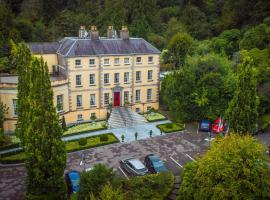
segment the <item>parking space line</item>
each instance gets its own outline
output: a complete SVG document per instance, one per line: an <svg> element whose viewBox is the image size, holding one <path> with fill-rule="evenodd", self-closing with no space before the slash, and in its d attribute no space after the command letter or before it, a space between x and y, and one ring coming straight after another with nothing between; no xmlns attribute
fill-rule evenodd
<svg viewBox="0 0 270 200"><path fill-rule="evenodd" d="M184 167L176 161L171 155L170 158L173 162L174 162L179 166L182 168Z"/></svg>
<svg viewBox="0 0 270 200"><path fill-rule="evenodd" d="M190 156L191 155L186 154L185 155L191 159L191 160L196 162L197 161Z"/></svg>
<svg viewBox="0 0 270 200"><path fill-rule="evenodd" d="M124 175L127 179L128 181L129 179L129 178L125 172L124 172L120 166L118 167L120 170Z"/></svg>

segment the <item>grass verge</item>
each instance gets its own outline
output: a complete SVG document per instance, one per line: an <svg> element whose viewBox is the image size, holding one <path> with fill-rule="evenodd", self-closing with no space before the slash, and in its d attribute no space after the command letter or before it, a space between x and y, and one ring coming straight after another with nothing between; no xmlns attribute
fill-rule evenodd
<svg viewBox="0 0 270 200"><path fill-rule="evenodd" d="M76 125L71 126L73 127L68 128L68 130L64 132L63 137L74 135L76 135L84 133L107 129L106 122L107 121L97 121L99 122L89 123L84 123Z"/></svg>
<svg viewBox="0 0 270 200"><path fill-rule="evenodd" d="M153 122L157 121L166 120L166 117L161 114L157 112L152 112L150 113L144 114L144 116L147 120L149 122Z"/></svg>
<svg viewBox="0 0 270 200"><path fill-rule="evenodd" d="M167 133L175 132L184 130L184 125L179 123L167 123L163 124L157 125L157 129L158 127L162 132Z"/></svg>

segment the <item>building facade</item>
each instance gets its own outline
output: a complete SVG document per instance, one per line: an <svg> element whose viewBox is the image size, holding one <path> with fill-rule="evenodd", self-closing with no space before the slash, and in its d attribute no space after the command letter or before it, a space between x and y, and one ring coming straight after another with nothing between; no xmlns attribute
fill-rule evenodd
<svg viewBox="0 0 270 200"><path fill-rule="evenodd" d="M67 124L71 124L90 120L91 116L95 115L97 119L106 119L109 105L114 107L123 106L128 106L137 112L144 112L152 108L159 109L159 59L160 51L143 39L141 38L130 38L127 27L122 27L120 34L120 38L116 37L116 31L111 27L108 28L107 37L99 37L96 27L92 26L89 32L82 26L79 31L79 37L68 37L63 39L59 42L43 43L29 43L28 45L33 55L42 58L47 62L51 76L51 82L54 94L54 103L60 116L65 116ZM7 132L14 132L17 119L17 91L18 77L13 75L6 75L2 74L0 77L0 100L9 107L4 124L4 130Z"/></svg>

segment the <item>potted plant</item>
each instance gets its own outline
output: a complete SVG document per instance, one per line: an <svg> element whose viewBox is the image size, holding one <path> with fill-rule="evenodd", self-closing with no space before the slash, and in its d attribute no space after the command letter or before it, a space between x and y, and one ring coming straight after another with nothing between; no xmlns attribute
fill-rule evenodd
<svg viewBox="0 0 270 200"><path fill-rule="evenodd" d="M122 142L123 144L125 137L124 135L123 135L121 136Z"/></svg>
<svg viewBox="0 0 270 200"><path fill-rule="evenodd" d="M152 137L153 131L151 129L149 132L150 137Z"/></svg>
<svg viewBox="0 0 270 200"><path fill-rule="evenodd" d="M91 115L90 119L92 123L94 123L96 119L96 115Z"/></svg>

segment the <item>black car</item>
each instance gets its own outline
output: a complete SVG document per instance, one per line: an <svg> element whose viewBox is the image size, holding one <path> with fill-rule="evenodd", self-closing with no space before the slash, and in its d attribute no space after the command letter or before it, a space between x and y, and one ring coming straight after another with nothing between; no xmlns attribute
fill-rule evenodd
<svg viewBox="0 0 270 200"><path fill-rule="evenodd" d="M144 161L146 166L151 173L158 173L162 172L167 171L167 169L164 163L158 156L153 154L150 154L146 156Z"/></svg>

